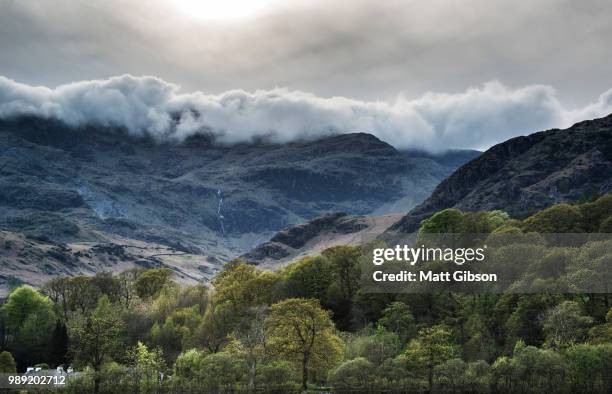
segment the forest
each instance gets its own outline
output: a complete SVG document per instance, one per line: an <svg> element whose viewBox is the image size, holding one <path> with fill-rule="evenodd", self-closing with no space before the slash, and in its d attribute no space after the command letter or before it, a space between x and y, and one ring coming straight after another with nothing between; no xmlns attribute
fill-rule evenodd
<svg viewBox="0 0 612 394"><path fill-rule="evenodd" d="M72 277L56 277L38 290L28 285L15 285L0 308L0 372L22 372L28 367L54 368L61 365L75 369L61 392L72 393L264 393L313 392L358 393L380 392L393 393L608 393L612 391L612 298L609 293L557 293L549 290L536 293L485 293L437 292L412 294L392 293L369 293L362 288L359 258L372 245L331 247L317 256L301 258L273 272L261 270L240 260L229 262L210 284L180 285L169 269L161 268ZM421 223L420 233L477 233L487 237L502 233L612 233L612 194L575 203L555 205L524 218L511 218L503 212L466 212L447 208ZM571 254L583 253L584 267L579 273L611 284L612 242L599 241L578 252L577 248L556 248L546 255L548 259L562 259Z"/></svg>

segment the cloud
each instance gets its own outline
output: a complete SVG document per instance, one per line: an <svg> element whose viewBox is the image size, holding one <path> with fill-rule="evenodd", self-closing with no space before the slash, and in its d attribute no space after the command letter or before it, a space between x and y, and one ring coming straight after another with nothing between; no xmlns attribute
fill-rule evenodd
<svg viewBox="0 0 612 394"><path fill-rule="evenodd" d="M563 102L582 106L601 92L601 86L612 83L611 4L609 0L574 1L570 0L543 0L524 2L509 0L431 0L427 1L319 0L272 1L266 11L251 18L210 21L181 11L178 3L190 4L204 12L216 2L184 0L52 0L3 0L0 15L0 71L21 82L54 86L72 81L104 78L125 73L154 75L180 84L189 91L198 89L216 94L235 88L253 91L281 86L326 97L338 95L366 100L393 99L400 90L416 98L428 90L460 92L489 80L499 80L511 86L524 86L538 82L556 87Z"/></svg>
<svg viewBox="0 0 612 394"><path fill-rule="evenodd" d="M320 97L310 93L280 89L253 91L234 90L215 95L182 92L180 87L155 77L138 77L125 75L102 80L82 81L51 88L30 86L0 76L0 118L30 115L59 119L72 126L100 125L124 128L134 135L150 135L160 141L181 141L193 134L204 132L211 133L222 143L246 142L263 137L280 143L303 139L312 139L331 133L369 132L397 147L436 150L448 148L485 148L514 136L555 127L566 127L579 120L607 115L612 111L612 89L601 95L597 101L578 109L566 109L557 98L555 90L549 86L535 85L512 89L498 82L489 82L461 93L427 93L420 98L409 99L401 95L391 102L358 100L344 97Z"/></svg>

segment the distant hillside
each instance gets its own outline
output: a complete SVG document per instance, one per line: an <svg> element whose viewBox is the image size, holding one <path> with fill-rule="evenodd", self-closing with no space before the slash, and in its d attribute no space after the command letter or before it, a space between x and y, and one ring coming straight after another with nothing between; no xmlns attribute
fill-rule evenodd
<svg viewBox="0 0 612 394"><path fill-rule="evenodd" d="M57 245L70 249L84 243L88 245L142 242L151 250L161 247L174 250L177 254L193 256L190 261L193 266L213 264L213 272L225 262L248 251L271 237L279 230L297 225L330 212L346 212L352 215L386 214L392 212L405 212L427 197L438 183L455 169L458 164L436 156L410 155L399 151L369 134L360 133L331 136L314 141L274 144L261 141L248 144L220 145L205 135L190 138L184 143L158 143L150 139L129 137L123 130L99 127L71 128L58 121L35 118L22 118L0 122L0 228L0 240L24 239L22 257L1 255L0 281L27 266L36 271L28 278L114 269L112 263L104 264L105 259L70 259L75 264L63 266L60 260L27 253L27 249ZM172 265L175 261L164 256L157 259Z"/></svg>
<svg viewBox="0 0 612 394"><path fill-rule="evenodd" d="M473 211L501 209L516 217L523 217L535 211L557 203L577 201L593 195L612 192L612 114L604 118L581 122L565 130L550 130L508 140L491 148L478 157L458 169L435 189L430 197L411 211L389 229L386 235L414 232L422 220L443 209L453 207L466 211Z"/></svg>
<svg viewBox="0 0 612 394"><path fill-rule="evenodd" d="M322 216L300 225L280 231L267 242L260 245L240 258L251 264L260 265L265 268L275 268L298 257L315 255L320 253L327 248L338 245L357 245L374 240L383 231L400 218L402 214L392 214L381 216L354 216L343 213L335 213Z"/></svg>

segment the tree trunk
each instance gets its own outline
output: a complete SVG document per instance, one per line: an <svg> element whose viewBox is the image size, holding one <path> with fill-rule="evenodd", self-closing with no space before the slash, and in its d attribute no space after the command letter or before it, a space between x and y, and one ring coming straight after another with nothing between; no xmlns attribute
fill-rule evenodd
<svg viewBox="0 0 612 394"><path fill-rule="evenodd" d="M250 365L249 370L249 375L248 390L253 393L256 391L255 388L256 365L256 362L254 362Z"/></svg>
<svg viewBox="0 0 612 394"><path fill-rule="evenodd" d="M304 354L303 359L302 378L302 386L305 391L307 389L308 373L308 355L306 354Z"/></svg>
<svg viewBox="0 0 612 394"><path fill-rule="evenodd" d="M95 371L94 374L94 393L97 394L99 393L100 380L100 376L99 372Z"/></svg>

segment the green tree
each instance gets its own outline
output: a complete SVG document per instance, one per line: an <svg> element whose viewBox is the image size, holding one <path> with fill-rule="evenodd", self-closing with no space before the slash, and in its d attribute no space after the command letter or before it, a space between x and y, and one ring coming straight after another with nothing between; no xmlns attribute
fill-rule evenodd
<svg viewBox="0 0 612 394"><path fill-rule="evenodd" d="M142 342L138 342L136 347L130 352L129 356L140 383L139 387L142 393L149 393L157 391L161 383L161 373L163 373L165 369L165 363L163 353L160 349L149 350Z"/></svg>
<svg viewBox="0 0 612 394"><path fill-rule="evenodd" d="M516 386L522 373L521 367L510 357L503 356L496 359L492 366L493 382L494 391L508 393L517 392Z"/></svg>
<svg viewBox="0 0 612 394"><path fill-rule="evenodd" d="M243 378L246 374L244 360L238 355L226 352L218 352L207 356L202 360L200 374L203 392L217 393L224 392L235 392L240 390L243 384Z"/></svg>
<svg viewBox="0 0 612 394"><path fill-rule="evenodd" d="M134 285L136 290L136 292L141 299L148 299L155 298L159 293L170 281L173 274L171 270L167 268L158 268L156 269L150 269L143 272L138 276Z"/></svg>
<svg viewBox="0 0 612 394"><path fill-rule="evenodd" d="M267 305L271 303L274 294L274 290L277 285L280 278L278 274L266 271L262 271L251 265L240 262L235 262L227 265L224 269L213 281L213 285L215 289L214 299L214 303L228 309L235 314L236 319L239 320L243 312L249 308L263 305Z"/></svg>
<svg viewBox="0 0 612 394"><path fill-rule="evenodd" d="M460 210L453 208L449 208L436 213L429 218L422 221L420 226L419 233L461 233L463 226L463 214Z"/></svg>
<svg viewBox="0 0 612 394"><path fill-rule="evenodd" d="M524 222L525 230L529 232L546 233L579 233L584 231L584 219L578 207L566 204L558 204L543 210L526 219Z"/></svg>
<svg viewBox="0 0 612 394"><path fill-rule="evenodd" d="M255 388L259 365L266 359L267 337L265 324L268 311L268 307L261 307L251 308L236 328L234 334L238 340L241 353L244 354L245 363L248 370L248 386L249 390L254 390Z"/></svg>
<svg viewBox="0 0 612 394"><path fill-rule="evenodd" d="M341 393L370 392L376 389L375 385L376 373L376 369L374 364L362 357L346 361L331 371L329 377L329 384L333 387L334 392Z"/></svg>
<svg viewBox="0 0 612 394"><path fill-rule="evenodd" d="M387 331L380 325L373 335L363 336L359 336L348 342L346 351L348 359L362 357L376 365L380 365L387 359L395 357L402 348L400 340L397 334Z"/></svg>
<svg viewBox="0 0 612 394"><path fill-rule="evenodd" d="M315 363L324 359L329 363L335 363L341 356L340 340L333 334L333 323L328 312L322 309L317 300L295 299L285 300L273 305L268 318L270 345L279 354L285 354L291 359L295 360L301 365L302 387L306 390L310 374L310 370Z"/></svg>
<svg viewBox="0 0 612 394"><path fill-rule="evenodd" d="M609 392L612 387L610 372L612 365L612 344L600 345L577 344L566 349L566 356L569 363L569 369L572 375L571 388L572 392L586 392L590 393L597 392ZM602 387L598 387L601 383Z"/></svg>
<svg viewBox="0 0 612 394"><path fill-rule="evenodd" d="M55 277L49 281L42 287L41 292L49 297L60 309L64 321L68 321L70 308L69 301L70 303L70 277Z"/></svg>
<svg viewBox="0 0 612 394"><path fill-rule="evenodd" d="M11 332L17 332L33 314L39 313L42 310L46 311L53 310L53 303L49 298L39 293L29 285L22 285L11 292L7 300L2 307L2 311L6 318L6 328Z"/></svg>
<svg viewBox="0 0 612 394"><path fill-rule="evenodd" d="M93 310L89 316L78 319L73 319L69 330L73 343L72 347L75 354L78 359L90 364L94 370L95 374L94 381L94 392L98 394L100 383L100 372L103 362L108 358L115 354L122 347L124 326L118 311L110 302L107 296L102 296L98 301L97 307Z"/></svg>
<svg viewBox="0 0 612 394"><path fill-rule="evenodd" d="M468 382L466 374L468 364L459 358L452 358L439 365L436 366L434 370L434 382L437 389L436 391L441 391L455 393L460 393L466 391Z"/></svg>
<svg viewBox="0 0 612 394"><path fill-rule="evenodd" d="M446 326L440 325L420 329L417 338L412 340L408 345L404 353L405 357L414 363L415 368L421 368L425 371L428 387L428 392L432 392L434 372L435 367L454 357L457 352L454 345L451 341L451 332Z"/></svg>
<svg viewBox="0 0 612 394"><path fill-rule="evenodd" d="M568 346L584 338L586 333L586 329L592 322L592 318L584 315L579 304L572 301L565 301L560 304L548 310L545 315L542 324L548 345L554 348Z"/></svg>
<svg viewBox="0 0 612 394"><path fill-rule="evenodd" d="M5 351L1 351L3 352L0 352L0 373L16 373L16 363L10 352Z"/></svg>
<svg viewBox="0 0 612 394"><path fill-rule="evenodd" d="M43 361L48 356L49 344L57 318L52 301L29 286L23 285L13 290L1 310L5 320L5 325L9 344L19 359L26 363L31 364Z"/></svg>
<svg viewBox="0 0 612 394"><path fill-rule="evenodd" d="M403 343L415 335L416 329L415 320L408 305L400 301L393 302L383 309L382 316L379 320L378 323L388 330L397 334Z"/></svg>
<svg viewBox="0 0 612 394"><path fill-rule="evenodd" d="M589 342L592 344L601 344L612 343L612 308L610 308L607 313L605 318L606 322L603 324L597 325L593 327L589 330Z"/></svg>
<svg viewBox="0 0 612 394"><path fill-rule="evenodd" d="M512 345L519 338L523 340L526 344L540 346L544 341L544 334L542 330L541 319L542 313L550 308L555 306L560 301L561 297L557 295L549 294L527 294L519 296L516 306L509 317L505 325L508 345Z"/></svg>
<svg viewBox="0 0 612 394"><path fill-rule="evenodd" d="M359 248L348 246L334 246L323 251L322 254L331 264L335 280L330 284L329 295L329 299L327 303L334 313L333 316L338 328L345 330L351 328L352 319L353 299L359 285L361 272L359 263L359 259L361 252Z"/></svg>
<svg viewBox="0 0 612 394"><path fill-rule="evenodd" d="M187 351L182 353L178 356L176 361L174 365L174 375L178 377L189 379L195 379L201 368L202 362L206 354L199 350L195 349L191 349Z"/></svg>
<svg viewBox="0 0 612 394"><path fill-rule="evenodd" d="M285 293L292 297L313 298L319 299L324 304L328 298L328 289L334 279L334 271L330 261L326 258L322 256L309 256L300 259L286 266L281 272L284 279L284 283Z"/></svg>
<svg viewBox="0 0 612 394"><path fill-rule="evenodd" d="M277 393L279 394L293 392L297 392L299 386L298 379L296 378L294 370L290 363L286 361L275 361L261 365L258 371L256 382L256 386L257 390L267 393Z"/></svg>
<svg viewBox="0 0 612 394"><path fill-rule="evenodd" d="M561 354L552 350L546 349L539 349L534 346L526 346L523 341L518 341L515 347L513 355L513 362L517 367L519 383L514 387L520 387L519 391L536 393L543 392L555 392L556 388L561 389L558 383L562 382L567 373L567 366Z"/></svg>
<svg viewBox="0 0 612 394"><path fill-rule="evenodd" d="M88 313L96 307L97 301L100 296L100 289L94 285L91 277L83 276L77 276L70 279L68 283L68 304L71 311L77 311L84 315Z"/></svg>
<svg viewBox="0 0 612 394"><path fill-rule="evenodd" d="M154 323L153 327L151 329L151 343L161 348L166 356L166 360L170 362L174 361L182 349L183 338L189 333L189 329L181 326L175 323L173 317L167 317L163 324Z"/></svg>
<svg viewBox="0 0 612 394"><path fill-rule="evenodd" d="M207 308L206 313L200 325L197 330L196 336L199 343L213 353L220 351L222 346L228 341L228 336L237 324L237 317L228 306L212 304Z"/></svg>
<svg viewBox="0 0 612 394"><path fill-rule="evenodd" d="M59 320L56 323L55 328L51 337L50 345L50 349L49 353L50 357L49 361L54 365L58 366L66 363L69 343L69 340L67 328L65 324Z"/></svg>

